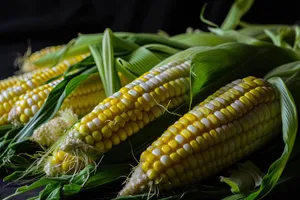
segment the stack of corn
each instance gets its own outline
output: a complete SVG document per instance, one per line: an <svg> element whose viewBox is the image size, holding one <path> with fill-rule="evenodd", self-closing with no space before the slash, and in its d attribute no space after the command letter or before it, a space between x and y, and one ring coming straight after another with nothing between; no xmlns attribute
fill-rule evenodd
<svg viewBox="0 0 300 200"><path fill-rule="evenodd" d="M21 95L36 88L41 85L45 83L49 80L57 76L62 74L72 65L86 58L90 54L82 54L84 55L77 56L73 58L66 60L51 68L47 68L39 69L22 76L17 80L13 80L15 81L14 85L5 89L1 91L0 98L0 125L9 123L8 118L8 114L15 104L19 99ZM49 92L46 88L45 92L41 92L41 95L46 96ZM35 113L37 109L33 108L35 109L29 111L28 114L31 115L31 112ZM0 86L2 82L7 85L8 80L3 80L0 84ZM25 116L24 121L29 120ZM31 105L31 101L27 104ZM26 101L21 101L24 103ZM54 84L54 85L57 83L53 83ZM39 101L39 99L36 100Z"/></svg>

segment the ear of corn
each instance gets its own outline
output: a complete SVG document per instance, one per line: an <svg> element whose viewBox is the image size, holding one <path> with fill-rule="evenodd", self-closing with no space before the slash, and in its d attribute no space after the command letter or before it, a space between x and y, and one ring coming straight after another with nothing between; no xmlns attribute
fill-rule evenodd
<svg viewBox="0 0 300 200"><path fill-rule="evenodd" d="M87 54L83 54L85 55L78 56L69 60L66 60L54 67L50 68L46 68L42 70L38 70L37 72L33 73L31 77L27 79L21 80L16 84L14 86L2 91L0 95L0 125L7 124L8 122L8 114L11 109L14 105L14 103L18 100L20 95L24 94L28 91L32 90L42 84L43 84L52 78L57 76L63 73L67 70L68 67L82 60L89 55Z"/></svg>
<svg viewBox="0 0 300 200"><path fill-rule="evenodd" d="M0 81L0 92L1 92L6 89L12 87L22 81L30 79L33 74L38 72L39 71L41 70L35 70L35 71L13 76Z"/></svg>
<svg viewBox="0 0 300 200"><path fill-rule="evenodd" d="M66 164L60 159L56 158L58 152L64 151L64 154L71 158L73 153L78 158L77 154L81 152L80 156L85 155L89 158L94 159L98 158L113 147L137 132L152 121L162 115L165 109L170 109L176 107L184 102L184 98L188 96L189 88L189 79L190 61L177 61L153 69L143 75L124 87L118 92L107 98L97 106L90 113L85 116L69 131L61 143L60 141L59 147L50 158L44 168L45 172L50 175L63 174L81 168L77 165L75 166ZM82 156L82 160L90 160L85 158L86 156ZM61 160L59 164L53 161ZM71 168L63 167L65 165Z"/></svg>
<svg viewBox="0 0 300 200"><path fill-rule="evenodd" d="M68 108L73 110L80 118L92 110L97 104L103 100L105 96L104 92L100 78L98 74L92 75L83 83L70 94L65 100L62 106L61 105L61 110ZM57 80L49 83L38 87L32 90L21 96L9 113L9 117L8 120L14 124L27 123L41 107L45 101L48 95L51 91L62 79Z"/></svg>
<svg viewBox="0 0 300 200"><path fill-rule="evenodd" d="M152 189L157 188L161 190L166 190L204 179L209 176L216 173L248 155L259 148L271 139L275 134L279 133L281 123L280 106L276 90L263 80L253 77L248 77L241 80L237 80L227 85L216 92L186 114L171 126L154 142L141 155L140 162L128 182L120 193L120 195L129 195L146 192Z"/></svg>
<svg viewBox="0 0 300 200"><path fill-rule="evenodd" d="M44 48L29 55L28 58L25 54L25 58L21 59L23 60L22 68L20 69L24 72L29 72L35 70L35 69L43 67L44 66L40 66L38 67L33 63L42 57L46 55L57 51L63 48L65 46L63 45L58 45L56 46L51 46Z"/></svg>

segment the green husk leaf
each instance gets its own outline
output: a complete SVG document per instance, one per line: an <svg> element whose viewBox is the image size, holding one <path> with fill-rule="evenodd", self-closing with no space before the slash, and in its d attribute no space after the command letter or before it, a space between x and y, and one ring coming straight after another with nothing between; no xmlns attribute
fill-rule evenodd
<svg viewBox="0 0 300 200"><path fill-rule="evenodd" d="M97 169L96 173L90 177L84 186L85 191L87 189L98 187L102 185L104 185L111 182L123 177L123 178L129 173L131 169L131 165L127 164L119 164L115 165L100 165Z"/></svg>
<svg viewBox="0 0 300 200"><path fill-rule="evenodd" d="M61 198L61 195L70 196L75 194L83 190L87 190L93 188L108 184L126 176L130 171L132 165L126 164L120 164L116 165L102 165L97 168L97 171L93 172L94 166L89 165L78 174L74 175L64 175L60 177L43 177L28 186L28 185L23 186L17 189L15 193L6 198L10 198L19 195L43 186L46 186L46 188L40 192L39 197L34 197L38 199L55 198Z"/></svg>
<svg viewBox="0 0 300 200"><path fill-rule="evenodd" d="M191 46L183 43L172 40L170 38L163 36L155 34L143 33L135 34L137 33L128 33L128 35L124 36L123 39L127 40L141 46L149 44L160 44L164 45L177 49L184 50L190 48Z"/></svg>
<svg viewBox="0 0 300 200"><path fill-rule="evenodd" d="M162 60L157 57L149 50L144 47L140 47L137 49L129 55L121 58L116 58L116 66L118 70L119 71L123 73L130 81L132 81L139 76L148 71L154 66L160 62Z"/></svg>
<svg viewBox="0 0 300 200"><path fill-rule="evenodd" d="M210 26L218 28L219 26L216 24L208 20L204 17L205 10L207 5L207 3L206 3L202 6L200 14L200 20L204 23Z"/></svg>
<svg viewBox="0 0 300 200"><path fill-rule="evenodd" d="M218 76L223 79L228 77L227 82L250 75L255 76L262 77L265 73L279 65L297 60L298 59L298 55L289 50L277 47L268 43L260 43L256 45L250 45L239 43L229 43L217 46L196 55L192 63L192 69L191 78L193 87L192 92L193 96L208 83L214 82ZM223 76L219 76L220 72Z"/></svg>
<svg viewBox="0 0 300 200"><path fill-rule="evenodd" d="M80 192L82 188L81 186L73 183L68 184L63 186L63 194L66 196L70 196L76 194Z"/></svg>
<svg viewBox="0 0 300 200"><path fill-rule="evenodd" d="M287 79L286 78L291 76L297 72L300 71L300 61L296 61L294 62L288 63L275 68L267 73L264 78L267 79L269 79L273 77L279 77L283 79Z"/></svg>
<svg viewBox="0 0 300 200"><path fill-rule="evenodd" d="M44 84L46 84L58 79L59 78L72 74L73 74L81 70L87 69L91 67L95 66L95 63L92 56L88 56L88 57L82 60L82 61L75 64L69 67L64 73L50 79Z"/></svg>
<svg viewBox="0 0 300 200"><path fill-rule="evenodd" d="M7 200L13 197L24 193L41 187L44 186L48 185L57 184L57 182L58 181L44 178L42 178L29 185L29 186L27 185L19 187L15 192L15 193L3 199L3 200Z"/></svg>
<svg viewBox="0 0 300 200"><path fill-rule="evenodd" d="M180 50L175 48L170 47L165 45L159 44L147 44L149 45L144 45L143 47L149 50L158 57L161 61L165 59L171 55L173 55L179 52L180 52Z"/></svg>
<svg viewBox="0 0 300 200"><path fill-rule="evenodd" d="M234 29L239 25L241 19L248 11L251 7L254 2L254 0L235 0L224 21L221 26L221 29L225 30L229 30Z"/></svg>
<svg viewBox="0 0 300 200"><path fill-rule="evenodd" d="M281 25L273 24L269 25L263 24L265 25L258 24L254 24L256 25L248 25L244 28L238 30L239 33L241 34L255 38L258 40L264 41L271 42L271 40L269 36L265 33L265 30L267 30L275 34L279 32L281 29L286 30L290 30L287 32L288 33L283 35L283 40L292 45L294 41L294 37L293 26L289 25Z"/></svg>
<svg viewBox="0 0 300 200"><path fill-rule="evenodd" d="M105 90L106 96L109 96L118 91L121 87L120 81L114 65L114 52L113 43L112 39L113 35L112 31L110 29L106 29L104 33L103 39L102 42L102 59L104 71L107 78L105 81L106 81L106 85ZM100 75L101 79L104 75ZM97 67L99 68L98 64ZM95 60L95 55L94 58Z"/></svg>
<svg viewBox="0 0 300 200"><path fill-rule="evenodd" d="M293 48L295 51L299 51L300 49L300 26L295 26L295 39L294 43Z"/></svg>
<svg viewBox="0 0 300 200"><path fill-rule="evenodd" d="M39 66L48 67L56 65L63 57L66 58L66 54L69 50L74 44L75 43L75 39L73 39L67 43L63 48L46 55L40 58L33 62L34 65ZM47 62L47 60L50 56L52 62Z"/></svg>
<svg viewBox="0 0 300 200"><path fill-rule="evenodd" d="M45 199L54 200L59 200L60 198L60 196L61 184L57 182L56 183L48 184L45 189L41 191L38 198L37 199L41 200Z"/></svg>
<svg viewBox="0 0 300 200"><path fill-rule="evenodd" d="M67 58L89 52L90 51L89 46L95 44L101 43L103 38L103 33L97 34L81 34L75 39L73 39L71 45L62 49L46 55L35 61L34 64L37 66L52 66L59 60L67 59ZM127 40L132 43L139 45L145 45L151 43L162 44L175 48L181 49L181 50L189 48L190 46L185 44L168 39L168 37L156 34L143 33L135 34L137 33L116 32L116 35L118 38Z"/></svg>
<svg viewBox="0 0 300 200"><path fill-rule="evenodd" d="M229 177L225 177L221 176L220 179L221 182L225 182L227 184L231 187L231 192L235 194L240 193L247 193L249 192L261 184L262 178L264 175L257 166L255 166L251 161L247 161L244 163L242 163L238 165L238 169L234 170L231 172Z"/></svg>
<svg viewBox="0 0 300 200"><path fill-rule="evenodd" d="M13 127L9 130L6 132L4 136L0 138L0 150L4 149L11 141L14 137L23 127L24 126L17 126Z"/></svg>
<svg viewBox="0 0 300 200"><path fill-rule="evenodd" d="M4 135L5 133L14 127L14 125L10 124L6 125L1 125L0 128L0 136Z"/></svg>
<svg viewBox="0 0 300 200"><path fill-rule="evenodd" d="M259 190L249 195L246 199L260 199L267 195L272 189L276 184L280 177L287 163L292 152L298 128L298 119L296 105L293 98L285 84L282 79L278 77L274 77L267 80L279 91L281 106L282 124L283 140L285 143L285 147L283 152L280 158L273 163L270 167L267 174L263 178L262 183Z"/></svg>
<svg viewBox="0 0 300 200"><path fill-rule="evenodd" d="M251 36L246 35L239 32L235 30L223 30L219 28L208 28L211 32L216 34L220 36L226 37L230 37L235 39L235 41L247 44L254 44L259 43L259 40Z"/></svg>
<svg viewBox="0 0 300 200"><path fill-rule="evenodd" d="M277 34L276 34L271 31L267 29L264 30L266 34L267 35L268 35L274 44L274 45L287 48L292 48L291 45L284 41L284 35L286 35L289 31L288 27L287 29L280 29L279 33Z"/></svg>
<svg viewBox="0 0 300 200"><path fill-rule="evenodd" d="M170 38L170 39L181 42L188 45L193 46L214 46L225 43L230 42L234 42L236 41L234 38L226 36L216 35L211 33L201 32L199 33L186 33L178 35L176 35Z"/></svg>
<svg viewBox="0 0 300 200"><path fill-rule="evenodd" d="M127 53L133 51L139 47L135 44L116 37L110 29L106 29L104 33L102 43L102 47L98 44L99 45L94 44L89 47L96 63L104 88L106 96L110 96L121 88L121 83L117 71L115 67L115 51L122 54Z"/></svg>
<svg viewBox="0 0 300 200"><path fill-rule="evenodd" d="M89 45L101 42L102 40L103 35L101 34L93 35L81 35L75 39L71 40L67 46L62 49L46 55L42 57L34 62L34 65L39 66L52 66L60 60L66 59L75 56L85 53L89 52Z"/></svg>

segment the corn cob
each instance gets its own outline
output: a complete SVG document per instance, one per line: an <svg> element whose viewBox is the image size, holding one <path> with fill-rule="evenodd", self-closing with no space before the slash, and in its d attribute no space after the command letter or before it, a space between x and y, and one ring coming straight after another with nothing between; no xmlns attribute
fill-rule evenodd
<svg viewBox="0 0 300 200"><path fill-rule="evenodd" d="M281 123L280 106L276 90L263 80L253 77L248 77L241 80L237 80L227 85L216 92L186 114L171 126L150 146L141 154L139 163L128 182L118 195L130 195L147 192L152 189L166 190L204 179L209 176L216 173L243 158L267 143L275 134L279 133Z"/></svg>
<svg viewBox="0 0 300 200"><path fill-rule="evenodd" d="M72 109L74 113L81 117L91 111L97 104L103 100L105 96L101 81L99 75L95 74L96 75L91 75L88 79L72 92L64 101L61 107L61 110L68 108ZM38 87L32 90L21 96L9 113L8 120L14 124L27 123L41 107L44 103L48 95L51 91L62 79L57 80L49 83Z"/></svg>
<svg viewBox="0 0 300 200"><path fill-rule="evenodd" d="M32 90L42 84L43 84L50 79L61 74L70 66L82 60L89 55L87 54L83 54L83 55L72 58L73 59L66 60L52 68L46 68L42 70L35 73L33 73L31 77L27 79L21 80L16 84L14 86L2 91L0 95L0 125L7 124L8 122L8 114L11 109L19 98L20 95L24 94L28 91Z"/></svg>
<svg viewBox="0 0 300 200"><path fill-rule="evenodd" d="M143 75L124 87L114 94L106 99L93 109L93 111L85 116L77 123L73 127L67 134L63 141L58 145L58 149L54 151L53 156L50 157L43 170L49 175L63 174L71 171L81 169L78 165L69 165L67 160L57 158L58 152L63 152L69 159L76 155L76 160L89 160L85 156L92 159L96 159L116 145L125 140L129 137L137 132L152 121L162 115L165 110L164 107L171 109L183 103L185 98L188 97L189 85L190 61L174 62L153 69ZM78 155L83 157L79 159Z"/></svg>
<svg viewBox="0 0 300 200"><path fill-rule="evenodd" d="M52 46L44 48L29 55L30 56L25 55L25 58L21 59L23 60L22 71L25 72L29 72L34 70L38 68L34 63L36 61L42 57L48 54L52 53L61 49L65 46L63 45L58 45L56 46Z"/></svg>

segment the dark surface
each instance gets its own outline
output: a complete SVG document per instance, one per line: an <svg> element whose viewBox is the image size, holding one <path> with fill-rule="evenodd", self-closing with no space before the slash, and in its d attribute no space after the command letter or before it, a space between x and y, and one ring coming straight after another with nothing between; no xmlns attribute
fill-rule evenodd
<svg viewBox="0 0 300 200"><path fill-rule="evenodd" d="M183 0L128 0L124 1L118 0L77 0L72 1L68 0L63 1L51 0L28 0L26 1L5 1L1 2L0 11L0 79L13 75L11 74L18 69L12 65L16 57L24 54L29 44L33 51L52 45L62 44L77 36L78 33L93 33L102 32L107 26L114 31L147 32L156 32L159 30L163 30L172 35L184 32L188 27L199 28L205 30L206 25L201 22L199 18L200 10L204 2L209 2L205 14L206 18L218 24L222 22L227 13L232 0L199 0L195 1ZM299 8L299 1L291 0L280 1L268 0L257 0L249 12L244 18L245 21L253 23L270 23L293 24L300 21ZM296 179L290 187L279 190L267 199L275 199L281 195L296 193L299 186ZM0 178L0 199L16 190L16 186L4 186ZM29 193L29 195L16 198L14 199L25 199L34 193ZM86 197L79 195L78 200Z"/></svg>

